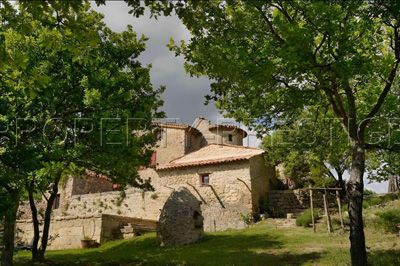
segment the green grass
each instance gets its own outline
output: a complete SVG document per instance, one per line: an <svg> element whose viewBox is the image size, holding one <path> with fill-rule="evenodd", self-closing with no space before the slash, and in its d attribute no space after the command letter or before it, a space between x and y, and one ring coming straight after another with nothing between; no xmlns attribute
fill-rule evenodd
<svg viewBox="0 0 400 266"><path fill-rule="evenodd" d="M325 232L322 224L318 225L315 235L310 228L301 228L301 227L281 229L275 227L272 222L263 222L244 230L233 230L208 234L198 243L188 246L176 248L161 248L156 245L155 234L153 233L132 239L109 242L96 249L80 250L48 251L47 256L47 265L194 265L349 265L349 260L348 246L349 248L348 233L340 233L338 229L334 234L329 235ZM399 237L393 234L383 234L367 229L366 234L370 262L374 265L400 265L400 250L397 244ZM28 265L30 254L26 252L19 252L16 257L16 265Z"/></svg>

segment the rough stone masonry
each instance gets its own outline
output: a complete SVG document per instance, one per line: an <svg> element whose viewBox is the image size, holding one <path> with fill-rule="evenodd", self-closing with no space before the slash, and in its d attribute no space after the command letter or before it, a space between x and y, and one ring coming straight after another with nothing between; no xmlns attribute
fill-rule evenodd
<svg viewBox="0 0 400 266"><path fill-rule="evenodd" d="M203 228L203 218L201 214L201 207L200 209L201 202L187 189L182 187L171 193L171 196L167 200L161 212L159 221L157 225L157 238L160 246L179 246L193 243L199 240L202 236L204 231Z"/></svg>

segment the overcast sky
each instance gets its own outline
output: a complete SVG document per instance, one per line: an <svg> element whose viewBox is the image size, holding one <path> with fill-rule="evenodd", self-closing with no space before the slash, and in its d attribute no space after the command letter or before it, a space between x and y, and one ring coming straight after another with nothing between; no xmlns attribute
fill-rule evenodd
<svg viewBox="0 0 400 266"><path fill-rule="evenodd" d="M209 88L210 82L206 77L198 78L190 77L185 71L183 66L184 60L182 57L177 57L166 47L171 37L176 41L187 40L190 38L190 34L185 27L176 16L165 17L161 17L157 20L149 18L148 14L137 18L128 13L129 9L124 1L108 1L107 4L99 7L93 5L94 9L104 14L106 24L113 30L119 32L124 31L129 23L139 35L144 34L148 39L145 52L140 57L140 61L145 64L152 64L151 75L151 79L153 86L158 87L161 85L166 85L166 90L163 95L164 103L163 110L166 114L168 118L175 119L184 123L191 124L196 117L203 117L207 118L213 122L224 122L223 117L214 105L215 104L204 105L205 95L209 93ZM375 183L369 184L365 178L365 183L366 187L377 192L387 192L387 183ZM244 141L251 146L257 146L259 142L253 135L249 140Z"/></svg>
<svg viewBox="0 0 400 266"><path fill-rule="evenodd" d="M189 32L176 16L164 17L157 18L159 20L151 19L147 15L136 18L132 15L128 13L129 9L124 1L110 1L104 6L98 7L94 5L94 8L105 15L105 21L112 30L119 32L125 30L128 24L133 25L134 29L139 35L143 34L150 39L147 41L146 50L140 57L140 61L146 64L152 64L151 75L151 79L153 86L158 87L163 84L167 88L163 96L164 102L163 110L169 118L180 118L182 122L191 124L196 117L205 117L215 122L218 118L222 118L214 104L204 105L204 97L209 91L209 81L206 77L198 78L191 77L185 73L183 66L184 60L182 57L177 57L166 47L171 37L176 41L184 40L188 40L190 36Z"/></svg>

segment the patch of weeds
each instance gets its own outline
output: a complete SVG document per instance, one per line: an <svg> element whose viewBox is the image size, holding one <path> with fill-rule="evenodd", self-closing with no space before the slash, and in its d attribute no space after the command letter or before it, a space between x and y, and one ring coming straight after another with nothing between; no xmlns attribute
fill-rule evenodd
<svg viewBox="0 0 400 266"><path fill-rule="evenodd" d="M305 211L300 215L296 218L296 224L297 226L310 227L312 223L311 209L308 209ZM318 209L314 209L313 211L314 217L314 221L316 221L320 218Z"/></svg>

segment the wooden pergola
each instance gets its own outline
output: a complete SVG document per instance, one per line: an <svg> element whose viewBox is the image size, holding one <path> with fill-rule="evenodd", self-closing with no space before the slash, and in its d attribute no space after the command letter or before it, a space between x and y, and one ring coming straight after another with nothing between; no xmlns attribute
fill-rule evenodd
<svg viewBox="0 0 400 266"><path fill-rule="evenodd" d="M333 232L333 228L328 209L328 204L326 194L327 191L335 191L339 214L341 225L342 230L344 231L344 225L341 207L341 203L339 193L342 189L343 188L314 188L310 186L309 188L305 188L300 190L308 190L310 195L310 206L312 221L312 225L314 233L316 232L316 231L313 206L313 191L323 191L324 210L327 222L327 227L328 233L332 233Z"/></svg>

